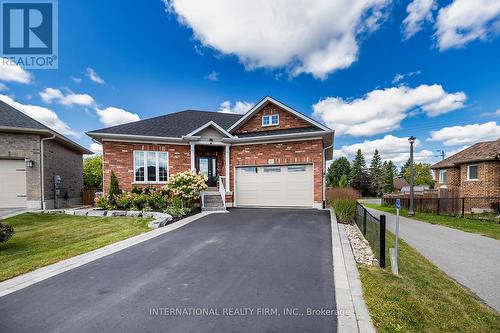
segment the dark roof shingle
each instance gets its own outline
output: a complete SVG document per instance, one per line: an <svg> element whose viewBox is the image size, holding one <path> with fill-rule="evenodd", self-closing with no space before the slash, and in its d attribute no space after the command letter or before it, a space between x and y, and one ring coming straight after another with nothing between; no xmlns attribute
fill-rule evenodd
<svg viewBox="0 0 500 333"><path fill-rule="evenodd" d="M0 127L24 128L28 129L43 130L50 130L49 128L39 122L35 120L6 103L0 100Z"/></svg>
<svg viewBox="0 0 500 333"><path fill-rule="evenodd" d="M430 168L437 169L441 168L452 167L462 164L472 162L486 161L491 160L500 160L500 139L494 141L480 142L453 155L435 164Z"/></svg>
<svg viewBox="0 0 500 333"><path fill-rule="evenodd" d="M156 117L106 128L101 129L88 132L89 135L98 133L147 136L168 137L181 137L190 133L208 122L213 121L226 130L239 119L243 115L215 112L192 110L187 110Z"/></svg>

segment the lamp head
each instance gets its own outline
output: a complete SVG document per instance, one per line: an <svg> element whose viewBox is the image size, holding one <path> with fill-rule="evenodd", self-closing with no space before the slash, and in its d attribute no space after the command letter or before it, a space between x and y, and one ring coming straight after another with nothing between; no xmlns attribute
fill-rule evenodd
<svg viewBox="0 0 500 333"><path fill-rule="evenodd" d="M412 136L407 140L411 143L409 144L413 144L415 142L416 138Z"/></svg>

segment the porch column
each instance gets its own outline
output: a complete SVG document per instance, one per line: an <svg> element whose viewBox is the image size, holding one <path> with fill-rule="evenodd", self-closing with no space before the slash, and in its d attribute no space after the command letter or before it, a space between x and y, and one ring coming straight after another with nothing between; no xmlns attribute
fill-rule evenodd
<svg viewBox="0 0 500 333"><path fill-rule="evenodd" d="M225 148L225 167L226 185L226 191L229 192L230 192L230 149L230 145L226 145Z"/></svg>
<svg viewBox="0 0 500 333"><path fill-rule="evenodd" d="M190 143L190 154L191 170L195 172L196 172L195 165L195 145L194 143Z"/></svg>

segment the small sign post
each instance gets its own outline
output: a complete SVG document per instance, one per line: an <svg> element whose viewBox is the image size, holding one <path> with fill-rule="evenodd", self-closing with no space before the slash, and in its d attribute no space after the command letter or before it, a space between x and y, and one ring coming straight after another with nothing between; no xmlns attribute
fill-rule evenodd
<svg viewBox="0 0 500 333"><path fill-rule="evenodd" d="M395 239L395 248L391 248L390 250L391 264L391 269L393 273L394 274L398 275L398 249L399 227L399 217L400 213L401 203L400 198L396 199L396 218Z"/></svg>

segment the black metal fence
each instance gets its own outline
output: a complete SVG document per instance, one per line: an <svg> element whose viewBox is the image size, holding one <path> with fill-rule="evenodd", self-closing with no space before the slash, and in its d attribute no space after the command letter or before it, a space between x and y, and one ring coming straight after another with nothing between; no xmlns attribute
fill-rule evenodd
<svg viewBox="0 0 500 333"><path fill-rule="evenodd" d="M356 223L358 227L363 234L365 238L369 242L372 249L375 255L379 262L380 267L386 267L385 254L385 242L386 219L385 215L381 215L378 219L370 213L367 209L357 202L356 203Z"/></svg>
<svg viewBox="0 0 500 333"><path fill-rule="evenodd" d="M500 197L476 197L460 198L456 197L444 198L431 197L425 198L419 198L415 198L413 207L415 212L431 213L441 215L450 215L467 217L476 214L480 214L487 211L500 213ZM395 197L384 197L382 203L388 206L394 206L397 198ZM406 198L400 198L402 208L408 209L409 205L409 198L405 197Z"/></svg>

